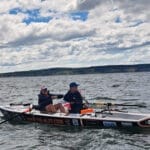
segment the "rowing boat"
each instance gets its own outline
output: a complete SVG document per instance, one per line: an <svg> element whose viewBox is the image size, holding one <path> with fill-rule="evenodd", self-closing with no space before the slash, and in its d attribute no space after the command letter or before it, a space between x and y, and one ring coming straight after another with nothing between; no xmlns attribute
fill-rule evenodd
<svg viewBox="0 0 150 150"><path fill-rule="evenodd" d="M13 121L22 122L26 121L29 122L34 122L46 124L59 125L75 126L88 127L93 127L104 128L102 127L114 128L127 127L127 128L131 127L132 128L137 127L142 128L146 128L150 129L150 114L132 113L127 112L111 111L102 111L100 112L96 111L93 113L83 115L79 114L70 114L66 116L65 114L61 113L50 114L43 112L41 112L37 110L25 111L28 107L23 105L15 106L9 105L7 106L0 106L0 110L2 113L4 118L10 120L8 121L12 120L9 118L13 118Z"/></svg>

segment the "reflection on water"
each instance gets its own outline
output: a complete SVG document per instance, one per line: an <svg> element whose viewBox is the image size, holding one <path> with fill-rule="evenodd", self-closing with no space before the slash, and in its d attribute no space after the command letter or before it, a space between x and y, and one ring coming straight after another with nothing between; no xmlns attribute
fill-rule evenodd
<svg viewBox="0 0 150 150"><path fill-rule="evenodd" d="M56 93L60 93L64 94L68 89L68 84L73 81L80 83L80 88L87 100L92 98L96 101L119 102L126 102L130 104L143 104L147 106L146 108L141 107L139 108L135 107L131 107L125 108L129 111L136 112L143 112L150 113L150 91L150 73L120 73L114 74L81 75L65 76L57 76L35 77L11 78L0 78L0 105L2 105L15 102L19 103L20 102L31 102L35 104L37 103L37 96L42 85L47 86L51 92ZM33 123L31 124L13 124L7 123L0 126L0 147L5 150L9 149L20 150L25 149L29 150L36 149L51 150L55 149L62 150L68 149L74 150L78 149L105 150L128 150L135 149L137 150L150 149L150 131L135 130L131 130L103 129L89 129L62 127L43 125Z"/></svg>

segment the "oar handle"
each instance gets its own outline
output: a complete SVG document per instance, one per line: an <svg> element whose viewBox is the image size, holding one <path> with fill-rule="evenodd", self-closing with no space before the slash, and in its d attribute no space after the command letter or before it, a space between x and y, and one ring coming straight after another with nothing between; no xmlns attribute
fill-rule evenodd
<svg viewBox="0 0 150 150"><path fill-rule="evenodd" d="M10 106L19 106L20 105L24 106L28 106L32 103L10 103Z"/></svg>

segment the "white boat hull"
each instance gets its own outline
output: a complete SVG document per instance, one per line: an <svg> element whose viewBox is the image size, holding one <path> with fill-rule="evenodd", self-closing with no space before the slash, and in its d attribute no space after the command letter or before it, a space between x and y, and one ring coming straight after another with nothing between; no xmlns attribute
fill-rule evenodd
<svg viewBox="0 0 150 150"><path fill-rule="evenodd" d="M41 111L33 110L30 112L23 113L27 108L28 107L20 106L0 106L0 110L6 119L13 118L14 121L21 121L34 122L47 124L58 125L76 126L87 127L100 127L98 128L107 127L118 128L125 127L129 128L130 127L135 128L133 127L146 128L150 128L150 114L126 113L128 112L116 112L116 111L100 113L90 114L85 115L75 114L70 114L67 116L64 115L66 114L59 113L51 114L43 113L39 112Z"/></svg>

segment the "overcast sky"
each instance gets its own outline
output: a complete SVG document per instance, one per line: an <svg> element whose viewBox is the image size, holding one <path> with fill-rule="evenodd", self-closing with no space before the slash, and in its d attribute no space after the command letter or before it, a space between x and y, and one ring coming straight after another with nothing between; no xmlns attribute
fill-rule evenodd
<svg viewBox="0 0 150 150"><path fill-rule="evenodd" d="M150 13L149 8L150 4L150 0L0 0L0 73L5 72L26 70L59 67L79 67L101 65L108 65L150 63Z"/></svg>

